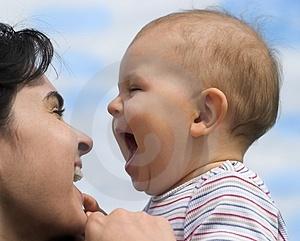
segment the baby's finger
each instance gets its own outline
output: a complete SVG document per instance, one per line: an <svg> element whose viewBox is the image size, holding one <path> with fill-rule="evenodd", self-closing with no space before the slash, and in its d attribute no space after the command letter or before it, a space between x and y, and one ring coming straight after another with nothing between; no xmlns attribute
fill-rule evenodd
<svg viewBox="0 0 300 241"><path fill-rule="evenodd" d="M87 212L96 212L98 211L104 214L105 215L107 215L107 213L99 207L99 206L96 200L91 196L87 194L83 193L82 192L83 201L83 205L86 213Z"/></svg>

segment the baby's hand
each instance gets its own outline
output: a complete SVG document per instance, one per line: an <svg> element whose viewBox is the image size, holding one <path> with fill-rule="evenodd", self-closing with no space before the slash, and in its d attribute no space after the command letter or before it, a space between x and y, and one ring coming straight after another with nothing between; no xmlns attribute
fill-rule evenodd
<svg viewBox="0 0 300 241"><path fill-rule="evenodd" d="M100 212L104 214L105 215L107 215L105 211L100 208L96 200L91 196L87 194L83 193L82 194L83 198L83 202L84 210L86 213L89 212Z"/></svg>
<svg viewBox="0 0 300 241"><path fill-rule="evenodd" d="M161 217L157 217L151 216L143 212L130 212L123 209L116 209L110 214L106 216L100 212L88 213L88 221L86 227L85 237L85 241L130 241L134 240L145 241L176 241L171 227L167 220Z"/></svg>

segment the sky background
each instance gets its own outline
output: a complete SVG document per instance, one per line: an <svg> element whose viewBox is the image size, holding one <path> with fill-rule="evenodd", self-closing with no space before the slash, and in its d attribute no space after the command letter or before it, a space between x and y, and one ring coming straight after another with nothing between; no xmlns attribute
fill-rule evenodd
<svg viewBox="0 0 300 241"><path fill-rule="evenodd" d="M141 210L147 201L148 196L137 192L132 188L130 180L123 169L124 162L111 132L111 119L106 110L106 105L113 96L117 94L118 69L119 63L128 45L139 29L151 20L171 12L194 8L204 8L210 6L219 6L238 16L242 17L263 31L265 38L271 46L277 49L282 63L284 76L282 90L280 113L279 119L275 127L253 145L246 155L245 162L264 179L287 224L290 240L299 240L300 234L300 180L299 176L300 164L299 150L300 144L300 0L194 0L157 0L147 1L141 0L111 1L93 0L29 0L25 1L17 0L4 1L0 0L0 21L14 25L18 28L27 27L34 27L46 33L50 37L61 60L53 61L59 73L58 79L52 70L48 72L48 76L65 98L66 104L65 120L89 134L94 140L94 150L84 158L84 178L77 185L82 190L95 196L105 211L110 211L118 206L132 210Z"/></svg>

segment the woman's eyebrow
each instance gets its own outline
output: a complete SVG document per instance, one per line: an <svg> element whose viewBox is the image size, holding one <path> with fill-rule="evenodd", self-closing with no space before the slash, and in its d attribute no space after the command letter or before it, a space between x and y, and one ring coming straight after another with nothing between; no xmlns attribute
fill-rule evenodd
<svg viewBox="0 0 300 241"><path fill-rule="evenodd" d="M47 102L54 99L55 101L56 99L59 105L59 107L63 107L64 105L64 100L62 96L56 91L52 91L50 92L44 97L43 101L46 101Z"/></svg>

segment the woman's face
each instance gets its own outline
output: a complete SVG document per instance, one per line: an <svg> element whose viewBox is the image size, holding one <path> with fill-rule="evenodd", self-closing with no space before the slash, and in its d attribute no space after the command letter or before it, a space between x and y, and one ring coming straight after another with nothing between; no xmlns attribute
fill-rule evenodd
<svg viewBox="0 0 300 241"><path fill-rule="evenodd" d="M7 212L14 213L16 217L27 217L27 221L19 219L21 225L25 223L32 225L38 224L39 228L47 227L48 232L80 233L84 231L86 216L82 208L82 196L73 183L75 165L81 167L81 156L89 152L92 147L92 140L87 136L79 132L63 121L58 112L62 109L60 96L44 75L35 85L23 87L17 94L12 108L11 137L0 137L0 181L1 205L6 204ZM41 231L36 228L36 232Z"/></svg>

